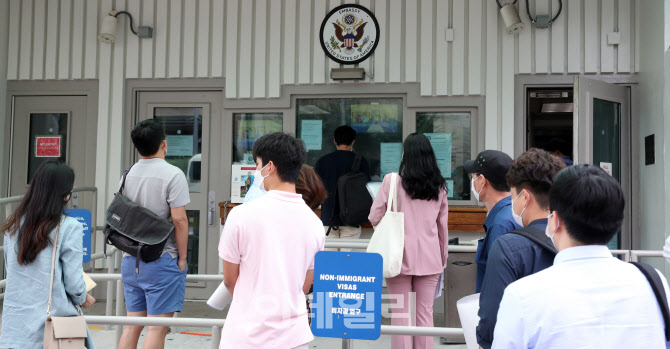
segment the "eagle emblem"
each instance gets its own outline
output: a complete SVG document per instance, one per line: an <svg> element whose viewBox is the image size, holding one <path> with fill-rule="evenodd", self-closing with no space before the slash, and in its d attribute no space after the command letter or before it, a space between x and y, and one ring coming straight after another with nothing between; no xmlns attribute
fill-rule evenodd
<svg viewBox="0 0 670 349"><path fill-rule="evenodd" d="M354 13L345 13L341 19L343 21L337 20L333 23L332 23L335 29L335 36L337 41L331 36L331 44L334 49L344 49L348 51L352 51L356 48L363 46L368 42L364 40L359 47L358 42L363 38L365 27L367 23L363 19L359 20Z"/></svg>

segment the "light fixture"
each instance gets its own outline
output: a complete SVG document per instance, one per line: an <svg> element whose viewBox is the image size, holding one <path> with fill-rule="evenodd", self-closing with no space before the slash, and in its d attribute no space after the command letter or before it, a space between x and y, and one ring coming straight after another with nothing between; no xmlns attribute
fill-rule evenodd
<svg viewBox="0 0 670 349"><path fill-rule="evenodd" d="M153 28L148 26L139 26L137 32L133 27L133 23L132 16L126 11L112 11L102 19L101 30L98 36L98 40L101 42L110 43L115 43L116 39L116 29L118 21L118 16L124 14L128 16L130 21L130 28L131 32L141 38L152 38L153 32Z"/></svg>
<svg viewBox="0 0 670 349"><path fill-rule="evenodd" d="M496 1L501 10L500 11L502 17L508 34L518 34L524 29L525 25L521 20L518 11L515 6L518 0L516 0L512 3L507 4L503 6L499 0Z"/></svg>

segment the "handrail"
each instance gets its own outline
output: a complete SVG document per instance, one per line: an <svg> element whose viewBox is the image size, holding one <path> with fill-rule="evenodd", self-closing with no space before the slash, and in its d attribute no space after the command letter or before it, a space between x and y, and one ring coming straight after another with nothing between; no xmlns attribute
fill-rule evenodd
<svg viewBox="0 0 670 349"><path fill-rule="evenodd" d="M220 340L220 328L223 327L226 321L225 319L202 318L188 318L174 317L170 318L152 317L104 316L91 316L87 315L85 318L88 325L115 325L120 326L124 325L145 326L161 326L200 327L212 327L212 348L218 348ZM395 326L381 325L381 335L403 335L426 336L438 337L443 336L464 336L463 328L418 327L414 326ZM342 339L343 342L348 339Z"/></svg>

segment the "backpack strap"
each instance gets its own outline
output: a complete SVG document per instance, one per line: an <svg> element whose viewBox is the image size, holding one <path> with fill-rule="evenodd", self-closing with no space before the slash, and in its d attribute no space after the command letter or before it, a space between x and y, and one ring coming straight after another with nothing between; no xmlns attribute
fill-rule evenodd
<svg viewBox="0 0 670 349"><path fill-rule="evenodd" d="M666 341L670 341L670 311L663 283L657 271L648 264L636 262L629 262L636 266L643 274L649 283L655 295L663 316L665 327L665 337Z"/></svg>
<svg viewBox="0 0 670 349"><path fill-rule="evenodd" d="M130 170L133 166L135 164L133 164L126 170L124 172L122 183L119 190L119 192L121 195L125 186L126 178Z"/></svg>
<svg viewBox="0 0 670 349"><path fill-rule="evenodd" d="M362 161L362 156L359 154L357 154L352 165L351 172L359 172L360 170L361 165Z"/></svg>
<svg viewBox="0 0 670 349"><path fill-rule="evenodd" d="M554 254L554 255L558 253L555 247L549 238L545 235L544 231L537 228L531 227L525 227L508 232L508 233L520 235L532 241L537 245Z"/></svg>

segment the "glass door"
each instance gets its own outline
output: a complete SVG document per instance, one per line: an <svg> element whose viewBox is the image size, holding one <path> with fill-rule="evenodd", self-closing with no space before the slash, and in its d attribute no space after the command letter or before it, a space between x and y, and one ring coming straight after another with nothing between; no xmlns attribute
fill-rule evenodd
<svg viewBox="0 0 670 349"><path fill-rule="evenodd" d="M217 156L211 156L210 149L215 149L212 142L218 142L216 136L209 134L215 123L220 122L220 118L213 118L212 115L221 115L220 102L216 93L198 92L139 92L139 121L150 118L159 119L166 133L167 149L166 161L182 170L186 177L189 186L190 202L186 207L189 225L187 260L190 274L218 274L216 246L218 245L220 224L217 215L217 185L210 180L210 170L218 167ZM187 298L206 299L218 285L202 282L187 282ZM138 160L139 154L134 154Z"/></svg>
<svg viewBox="0 0 670 349"><path fill-rule="evenodd" d="M576 76L574 86L574 120L573 124L574 132L574 164L583 163L593 164L601 167L621 183L627 203L622 230L613 239L609 244L610 249L630 249L632 239L632 193L631 184L632 180L631 159L632 150L630 136L629 93L627 87Z"/></svg>

